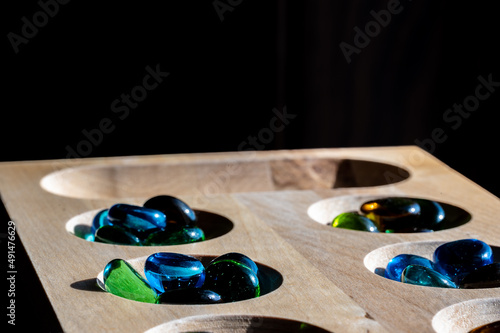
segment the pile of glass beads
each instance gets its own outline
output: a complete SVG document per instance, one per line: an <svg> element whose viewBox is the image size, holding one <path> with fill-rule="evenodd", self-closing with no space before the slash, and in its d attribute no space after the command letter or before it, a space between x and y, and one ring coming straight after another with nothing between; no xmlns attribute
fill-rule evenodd
<svg viewBox="0 0 500 333"><path fill-rule="evenodd" d="M205 234L197 225L197 217L194 211L184 202L176 197L165 195L161 195L148 199L142 207L121 203L116 204L108 209L104 209L98 212L93 220L90 233L86 238L89 241L101 242L105 243L123 245L146 246L175 245L196 242L205 240Z"/></svg>
<svg viewBox="0 0 500 333"><path fill-rule="evenodd" d="M360 206L360 212L346 212L339 215L334 218L331 225L336 228L340 228L372 232L398 233L431 232L440 229L440 224L445 220L445 212L441 205L434 201L423 199L416 199L401 197L389 197L367 201Z"/></svg>
<svg viewBox="0 0 500 333"><path fill-rule="evenodd" d="M192 256L175 253L160 252L150 255L147 259L144 266L145 279L128 263L121 259L114 259L106 265L103 274L103 281L105 290L115 295L137 301L158 304L164 303L173 304L209 304L231 302L254 298L260 296L260 285L258 276L258 266L247 256L239 253L231 252L215 258L205 268L200 260Z"/></svg>
<svg viewBox="0 0 500 333"><path fill-rule="evenodd" d="M464 239L445 243L436 248L433 254L433 260L428 259L414 254L401 254L391 259L385 269L384 276L389 279L415 285L448 288L458 288L467 289L500 287L500 262L494 262L492 248L487 244L482 241L475 239Z"/></svg>

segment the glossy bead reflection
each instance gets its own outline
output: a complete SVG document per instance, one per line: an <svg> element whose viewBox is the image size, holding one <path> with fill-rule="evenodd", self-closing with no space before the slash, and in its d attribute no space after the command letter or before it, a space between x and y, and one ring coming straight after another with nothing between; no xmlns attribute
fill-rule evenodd
<svg viewBox="0 0 500 333"><path fill-rule="evenodd" d="M252 259L251 259L247 256L243 254L235 252L231 252L222 255L216 258L211 261L211 264L223 261L230 261L247 266L249 268L256 274L258 274L258 267Z"/></svg>
<svg viewBox="0 0 500 333"><path fill-rule="evenodd" d="M111 244L124 245L130 245L137 246L141 245L141 240L137 236L130 232L120 227L111 225L105 225L97 230L94 237L94 242L99 242Z"/></svg>
<svg viewBox="0 0 500 333"><path fill-rule="evenodd" d="M155 232L148 235L143 244L143 245L148 246L175 245L182 244L186 244L195 242L199 242L205 240L205 236L203 230L197 227L186 227L179 230L170 231L163 229Z"/></svg>
<svg viewBox="0 0 500 333"><path fill-rule="evenodd" d="M137 301L149 303L158 303L158 295L142 277L125 261L121 259L115 259L108 263L105 268L103 274L103 280L106 291L118 296Z"/></svg>
<svg viewBox="0 0 500 333"><path fill-rule="evenodd" d="M170 253L160 252L149 256L146 261L144 270L147 279L152 287L160 293L170 290L192 288L198 288L203 285L205 278L205 269L202 263L197 259L191 256L175 253Z"/></svg>
<svg viewBox="0 0 500 333"><path fill-rule="evenodd" d="M408 265L403 271L401 278L401 282L416 285L432 287L451 288L458 288L453 281L452 281L446 276L430 268L422 266L416 265Z"/></svg>
<svg viewBox="0 0 500 333"><path fill-rule="evenodd" d="M191 208L191 207L181 200L175 197L166 195L159 195L148 200L144 203L144 207L151 208L162 212L166 215L168 223L170 228L175 228L192 227L197 224L197 218L195 212Z"/></svg>
<svg viewBox="0 0 500 333"><path fill-rule="evenodd" d="M166 228L166 216L162 212L153 209L125 204L115 204L108 210L108 219L113 225L117 225L124 228L128 228L139 232L159 228Z"/></svg>
<svg viewBox="0 0 500 333"><path fill-rule="evenodd" d="M493 262L492 255L492 249L488 244L476 239L465 239L446 243L440 246L434 251L433 260L438 271L448 276L457 283L466 275L482 266L487 265Z"/></svg>
<svg viewBox="0 0 500 333"><path fill-rule="evenodd" d="M92 222L91 229L91 233L95 235L95 232L101 227L107 225L112 225L112 224L107 217L108 215L108 209L103 209L96 214Z"/></svg>
<svg viewBox="0 0 500 333"><path fill-rule="evenodd" d="M368 201L362 204L360 209L363 214L374 222L380 230L391 229L395 230L397 232L398 229L412 227L420 213L420 206L414 201L410 199L401 197L391 197L387 198Z"/></svg>
<svg viewBox="0 0 500 333"><path fill-rule="evenodd" d="M347 212L339 215L334 218L332 222L332 227L363 231L374 232L378 232L378 229L374 222L368 218L355 212Z"/></svg>
<svg viewBox="0 0 500 333"><path fill-rule="evenodd" d="M397 281L401 281L401 276L405 268L410 265L417 265L426 267L434 270L434 265L431 260L417 255L405 254L400 254L389 261L385 270L384 276L389 279Z"/></svg>
<svg viewBox="0 0 500 333"><path fill-rule="evenodd" d="M439 229L440 223L444 221L445 217L445 212L441 205L434 201L423 199L413 199L420 207L420 215L418 219L415 227L422 229L428 229L435 230Z"/></svg>
<svg viewBox="0 0 500 333"><path fill-rule="evenodd" d="M184 289L168 290L160 296L159 302L166 304L213 304L222 303L223 300L219 294L213 291L205 289L199 288L192 288L190 289Z"/></svg>

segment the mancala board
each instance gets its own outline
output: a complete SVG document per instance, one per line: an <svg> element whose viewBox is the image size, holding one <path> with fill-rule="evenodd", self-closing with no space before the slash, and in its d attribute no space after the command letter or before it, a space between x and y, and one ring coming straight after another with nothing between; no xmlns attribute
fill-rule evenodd
<svg viewBox="0 0 500 333"><path fill-rule="evenodd" d="M434 249L444 242L467 238L478 238L491 246L498 262L500 248L499 199L416 146L395 147L238 152L12 162L0 163L0 189L3 202L60 322L64 332L112 331L123 332L299 332L467 332L477 326L500 320L500 288L472 289L451 289L415 286L389 280L375 273L397 254L412 253L430 258ZM240 252L252 258L261 268L262 296L232 303L198 305L149 304L128 300L100 290L95 282L107 263L116 258L125 259L140 271L146 257L157 252L172 252L192 255L206 262L219 255L230 252ZM87 241L76 235L88 228L95 213L116 203L142 205L147 199L160 194L176 196L190 205L198 214L200 227L206 231L207 240L192 244L144 247L114 245ZM326 225L339 213L355 209L365 200L389 196L431 199L442 203L452 222L447 229L429 233L373 233L335 228Z"/></svg>

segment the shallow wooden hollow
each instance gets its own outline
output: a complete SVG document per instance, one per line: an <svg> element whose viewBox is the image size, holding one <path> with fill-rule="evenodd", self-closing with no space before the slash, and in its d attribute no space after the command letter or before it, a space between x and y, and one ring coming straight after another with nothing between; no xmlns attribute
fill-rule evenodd
<svg viewBox="0 0 500 333"><path fill-rule="evenodd" d="M226 315L224 316L197 316L185 318L163 324L146 331L146 333L168 333L195 332L228 333L245 333L249 332L260 333L271 333L275 332L292 333L306 332L315 333L327 333L330 332L314 325L289 319L259 316L237 315Z"/></svg>
<svg viewBox="0 0 500 333"><path fill-rule="evenodd" d="M385 185L405 180L409 177L408 171L396 166L384 163L369 161L349 159L317 158L297 158L297 159L246 161L237 161L201 163L159 164L141 164L84 166L68 168L49 174L41 180L41 186L50 193L77 198L101 199L139 197L151 197L159 193L168 193L175 196L182 195L211 195L223 193L292 190L327 189L342 187L360 187Z"/></svg>
<svg viewBox="0 0 500 333"><path fill-rule="evenodd" d="M470 331L475 328L500 320L500 298L486 298L484 299L475 299L451 305L438 312L434 317L432 321L432 326L437 333L465 333Z"/></svg>

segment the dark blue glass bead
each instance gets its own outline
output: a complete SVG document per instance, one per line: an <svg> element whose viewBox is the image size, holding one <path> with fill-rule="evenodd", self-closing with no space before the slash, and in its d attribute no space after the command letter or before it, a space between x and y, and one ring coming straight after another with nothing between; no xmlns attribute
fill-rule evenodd
<svg viewBox="0 0 500 333"><path fill-rule="evenodd" d="M141 240L135 235L127 230L122 228L118 226L110 225L106 225L97 229L94 238L94 242L99 242L111 244L124 245L128 245L141 246Z"/></svg>
<svg viewBox="0 0 500 333"><path fill-rule="evenodd" d="M180 228L188 226L195 226L197 222L197 218L195 213L186 203L179 199L175 197L166 195L160 195L149 199L144 203L144 207L158 210L164 213L167 217L168 224L170 228Z"/></svg>
<svg viewBox="0 0 500 333"><path fill-rule="evenodd" d="M434 230L439 228L439 224L444 220L445 216L445 212L441 205L435 201L423 199L412 199L419 204L420 208L420 215L417 221L416 227L423 229L430 229Z"/></svg>
<svg viewBox="0 0 500 333"><path fill-rule="evenodd" d="M189 227L183 228L179 230L170 231L168 227L166 229L162 229L158 231L149 234L142 245L149 246L176 245L181 244L186 244L205 240L205 236L203 231L199 228L195 227Z"/></svg>
<svg viewBox="0 0 500 333"><path fill-rule="evenodd" d="M397 281L401 281L401 277L402 273L407 266L412 265L418 265L426 267L434 270L434 265L432 261L426 258L417 255L407 254L400 254L390 260L386 267L384 275L386 278Z"/></svg>
<svg viewBox="0 0 500 333"><path fill-rule="evenodd" d="M258 276L250 268L245 265L229 260L223 260L214 262L208 265L206 271L206 276L204 288L214 291L220 295L224 301L231 302L248 299L260 296L260 286Z"/></svg>
<svg viewBox="0 0 500 333"><path fill-rule="evenodd" d="M457 288L454 282L446 276L430 268L422 266L416 265L410 265L404 269L401 278L401 282L416 285L432 287L451 288Z"/></svg>
<svg viewBox="0 0 500 333"><path fill-rule="evenodd" d="M166 228L166 216L160 211L143 207L124 204L115 204L108 210L108 219L113 224L139 232L157 228Z"/></svg>
<svg viewBox="0 0 500 333"><path fill-rule="evenodd" d="M400 197L389 197L387 198L373 200L363 203L360 208L361 211L365 216L374 221L380 231L384 231L387 229L393 229L395 233L400 229L412 227L420 214L420 207L418 203L408 198Z"/></svg>
<svg viewBox="0 0 500 333"><path fill-rule="evenodd" d="M203 264L197 259L191 256L175 253L160 252L151 255L147 258L144 269L146 277L152 287L160 293L170 290L192 288L199 288L203 285L205 278L205 270Z"/></svg>
<svg viewBox="0 0 500 333"><path fill-rule="evenodd" d="M487 288L495 288L500 287L500 263L493 263L478 268L474 271L464 276L464 277L460 282L459 287L464 289Z"/></svg>
<svg viewBox="0 0 500 333"><path fill-rule="evenodd" d="M247 266L249 268L256 274L258 273L258 267L254 261L247 256L243 254L235 252L231 252L222 255L212 260L210 264L219 262L224 261L230 261Z"/></svg>
<svg viewBox="0 0 500 333"><path fill-rule="evenodd" d="M179 289L167 291L160 295L159 303L166 304L213 304L222 303L223 301L220 295L213 291L205 289L199 288L192 288L190 289Z"/></svg>
<svg viewBox="0 0 500 333"><path fill-rule="evenodd" d="M443 244L436 249L433 255L433 260L438 271L450 277L455 283L459 283L464 276L481 267L489 264L493 262L491 246L477 239L464 239Z"/></svg>

